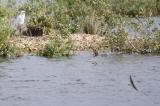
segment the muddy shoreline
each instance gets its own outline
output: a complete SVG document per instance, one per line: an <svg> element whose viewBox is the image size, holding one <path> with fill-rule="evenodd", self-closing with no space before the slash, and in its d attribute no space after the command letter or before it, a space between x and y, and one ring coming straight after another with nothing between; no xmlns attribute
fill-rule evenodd
<svg viewBox="0 0 160 106"><path fill-rule="evenodd" d="M31 53L35 53L43 47L45 46L45 44L49 43L49 42L52 38L53 37L49 35L37 36L38 37L25 36L21 35L23 36L14 36L9 39L9 42L14 44L19 48L25 53L29 52ZM74 46L74 50L77 51L81 51L88 50L88 51L92 50L93 47L100 49L104 48L102 47L103 45L106 41L105 37L100 36L98 35L82 34L72 34L71 37L72 42L73 40Z"/></svg>

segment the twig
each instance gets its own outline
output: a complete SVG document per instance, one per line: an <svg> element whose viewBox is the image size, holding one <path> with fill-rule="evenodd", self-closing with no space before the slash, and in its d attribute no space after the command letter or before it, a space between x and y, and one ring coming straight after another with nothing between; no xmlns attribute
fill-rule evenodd
<svg viewBox="0 0 160 106"><path fill-rule="evenodd" d="M133 88L137 91L138 91L138 90L135 85L133 81L131 74L130 77L130 82Z"/></svg>
<svg viewBox="0 0 160 106"><path fill-rule="evenodd" d="M138 49L133 45L132 44L128 39L129 44L139 53L140 53L140 50Z"/></svg>

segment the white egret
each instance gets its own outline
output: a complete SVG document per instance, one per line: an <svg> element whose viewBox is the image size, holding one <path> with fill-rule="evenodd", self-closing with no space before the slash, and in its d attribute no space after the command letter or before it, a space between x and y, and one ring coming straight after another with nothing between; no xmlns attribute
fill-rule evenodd
<svg viewBox="0 0 160 106"><path fill-rule="evenodd" d="M25 11L21 11L21 12L13 21L12 19L11 27L15 30L17 31L18 30L21 32L24 27L25 21Z"/></svg>
<svg viewBox="0 0 160 106"><path fill-rule="evenodd" d="M16 20L17 20L17 24L19 25L23 25L25 20L25 11L21 11L20 15L18 16Z"/></svg>
<svg viewBox="0 0 160 106"><path fill-rule="evenodd" d="M19 16L18 15L16 19L17 29L20 30L20 33L25 22L25 11L21 11L20 15Z"/></svg>

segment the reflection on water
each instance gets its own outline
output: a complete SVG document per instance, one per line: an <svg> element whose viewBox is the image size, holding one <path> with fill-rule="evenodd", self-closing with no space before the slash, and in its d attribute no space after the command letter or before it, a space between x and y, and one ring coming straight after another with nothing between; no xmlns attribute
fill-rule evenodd
<svg viewBox="0 0 160 106"><path fill-rule="evenodd" d="M160 88L160 65L160 57L158 56L125 55L104 54L97 57L93 57L91 53L85 52L79 52L74 56L69 58L65 58L49 59L40 57L32 56L25 56L21 58L0 63L0 106L139 106L160 106ZM132 75L135 84L139 91L135 91L130 84L129 79L129 75Z"/></svg>

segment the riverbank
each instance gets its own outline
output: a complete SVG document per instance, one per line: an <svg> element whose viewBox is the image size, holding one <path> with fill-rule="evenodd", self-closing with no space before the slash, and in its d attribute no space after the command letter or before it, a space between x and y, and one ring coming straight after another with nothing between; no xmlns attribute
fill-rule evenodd
<svg viewBox="0 0 160 106"><path fill-rule="evenodd" d="M54 37L56 36L50 35L45 35L36 37L24 36L16 36L10 37L9 42L10 44L14 44L17 50L16 55L31 54L39 54L39 52L40 50L43 57L43 52L44 50L47 58L51 53L52 55L48 57L51 57L56 56L58 53L58 56L67 56L71 54L69 53L73 54L74 51L93 51L93 53L103 50L111 52L133 53L145 54L151 53L158 53L160 52L159 37L160 36L157 36L153 38L147 37L143 37L145 36L139 37L131 38L124 34L121 36L103 36L87 34L82 34L78 33L80 34L71 34L69 37L65 38L59 36L58 39ZM66 53L67 51L67 55Z"/></svg>
<svg viewBox="0 0 160 106"><path fill-rule="evenodd" d="M0 5L0 36L0 45L0 56L11 56L12 54L21 55L28 53L32 53L38 55L47 57L62 56L67 56L72 55L74 51L89 50L93 51L96 55L101 50L108 50L112 52L131 53L138 53L142 54L147 53L160 53L160 40L159 21L151 17L159 16L159 6L158 8L159 1L155 0L149 1L144 0L140 1L135 0L131 2L127 0L123 0L120 4L118 0L100 0L78 1L74 2L69 0L52 1L45 1L41 0L39 1L29 1L25 2L21 7L17 6L15 11L13 12L14 2L8 2L7 5ZM10 19L16 18L21 10L25 11L26 15L25 23L28 28L37 28L37 27L41 29L40 37L36 37L20 36L12 35L12 28L10 28ZM141 36L139 37L129 38L130 34L134 36ZM42 32L43 28L43 36L41 36ZM153 34L154 38L151 37ZM133 20L130 19L133 18Z"/></svg>
<svg viewBox="0 0 160 106"><path fill-rule="evenodd" d="M21 35L23 36L14 36L9 39L9 43L15 44L16 47L20 49L22 53L36 53L41 49L47 44L48 44L53 37L54 36L46 35L36 37L26 36L25 36ZM72 34L71 37L71 41L72 41L74 46L73 49L75 51L91 50L93 48L102 49L106 48L105 47L104 43L105 45L106 40L104 36L95 35L85 34Z"/></svg>

